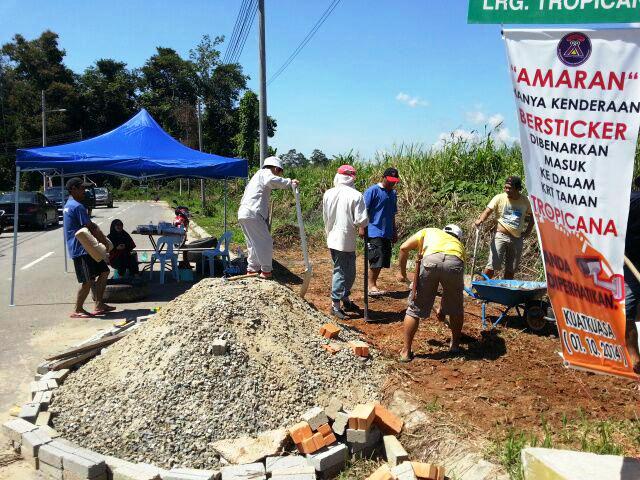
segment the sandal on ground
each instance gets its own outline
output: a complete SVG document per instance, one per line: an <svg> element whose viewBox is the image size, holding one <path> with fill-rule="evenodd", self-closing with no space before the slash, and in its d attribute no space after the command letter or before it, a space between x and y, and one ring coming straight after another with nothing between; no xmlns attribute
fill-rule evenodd
<svg viewBox="0 0 640 480"><path fill-rule="evenodd" d="M94 315L87 312L72 312L74 313L70 314L70 318L92 318Z"/></svg>
<svg viewBox="0 0 640 480"><path fill-rule="evenodd" d="M272 273L270 272L262 272L259 274L259 278L266 279L272 279Z"/></svg>
<svg viewBox="0 0 640 480"><path fill-rule="evenodd" d="M387 292L383 290L374 290L368 292L369 297L379 297L383 296L387 294Z"/></svg>
<svg viewBox="0 0 640 480"><path fill-rule="evenodd" d="M108 312L115 311L117 307L106 305L102 308L97 310Z"/></svg>
<svg viewBox="0 0 640 480"><path fill-rule="evenodd" d="M414 353L412 352L411 351L407 357L403 357L401 354L398 361L402 363L407 363L411 362L414 358Z"/></svg>

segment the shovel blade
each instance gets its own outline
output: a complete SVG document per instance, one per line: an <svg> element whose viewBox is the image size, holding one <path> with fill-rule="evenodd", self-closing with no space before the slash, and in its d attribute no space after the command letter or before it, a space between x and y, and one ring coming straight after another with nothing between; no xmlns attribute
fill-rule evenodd
<svg viewBox="0 0 640 480"><path fill-rule="evenodd" d="M303 282L300 288L300 290L299 294L301 298L304 298L307 292L312 276L312 269L310 265L303 273Z"/></svg>

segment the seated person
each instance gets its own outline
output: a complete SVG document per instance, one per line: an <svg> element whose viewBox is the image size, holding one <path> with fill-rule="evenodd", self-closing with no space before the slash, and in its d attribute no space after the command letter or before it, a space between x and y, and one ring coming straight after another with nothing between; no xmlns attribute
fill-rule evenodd
<svg viewBox="0 0 640 480"><path fill-rule="evenodd" d="M119 276L125 276L127 269L134 276L139 276L138 262L136 253L133 251L136 246L130 235L124 230L122 221L118 219L114 219L111 224L110 228L110 232L107 236L112 243L114 248L109 255L109 260L111 267L118 271Z"/></svg>

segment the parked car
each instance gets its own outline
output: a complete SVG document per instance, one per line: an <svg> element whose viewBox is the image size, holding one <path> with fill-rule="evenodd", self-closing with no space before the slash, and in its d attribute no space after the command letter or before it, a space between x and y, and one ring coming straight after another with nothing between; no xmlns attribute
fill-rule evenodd
<svg viewBox="0 0 640 480"><path fill-rule="evenodd" d="M50 187L45 189L44 194L47 199L56 205L58 213L58 217L62 219L62 212L63 204L67 201L69 194L67 190L60 187ZM85 198L83 204L87 209L90 216L91 212L96 205L96 196L94 192L95 187L87 187L85 191ZM61 191L64 191L64 200L61 199Z"/></svg>
<svg viewBox="0 0 640 480"><path fill-rule="evenodd" d="M4 210L0 210L0 235L1 235L5 227L5 220L6 222L5 212Z"/></svg>
<svg viewBox="0 0 640 480"><path fill-rule="evenodd" d="M111 192L105 187L95 188L95 200L96 206L105 206L109 208L113 208L113 197Z"/></svg>
<svg viewBox="0 0 640 480"><path fill-rule="evenodd" d="M18 224L43 229L53 225L58 225L58 217L56 205L50 201L41 192L19 192L18 197ZM11 192L0 195L0 209L5 211L4 217L5 225L13 223L14 213L15 192Z"/></svg>

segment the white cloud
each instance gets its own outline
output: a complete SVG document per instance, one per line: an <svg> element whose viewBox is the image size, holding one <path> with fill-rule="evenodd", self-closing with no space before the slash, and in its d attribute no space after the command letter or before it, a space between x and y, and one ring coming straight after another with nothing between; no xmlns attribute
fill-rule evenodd
<svg viewBox="0 0 640 480"><path fill-rule="evenodd" d="M500 143L508 144L515 143L519 142L519 139L511 135L511 133L508 128L500 128L495 131L494 139Z"/></svg>
<svg viewBox="0 0 640 480"><path fill-rule="evenodd" d="M452 132L444 132L439 135L437 140L434 144L434 149L441 149L448 143L454 143L460 141L464 141L470 143L474 143L479 142L485 139L485 135L473 130L457 129ZM518 139L512 135L508 128L497 128L492 135L494 141L499 144L511 144L518 141Z"/></svg>
<svg viewBox="0 0 640 480"><path fill-rule="evenodd" d="M418 97L412 97L411 95L401 92L396 95L396 100L397 100L413 108L418 106L425 107L429 106L429 102L423 100Z"/></svg>
<svg viewBox="0 0 640 480"><path fill-rule="evenodd" d="M482 124L486 122L487 118L485 114L481 111L479 110L475 110L477 111L471 111L466 113L467 120L472 123L475 124Z"/></svg>
<svg viewBox="0 0 640 480"><path fill-rule="evenodd" d="M487 120L487 122L490 126L494 128L501 124L504 120L504 116L500 114L495 114L490 116Z"/></svg>

